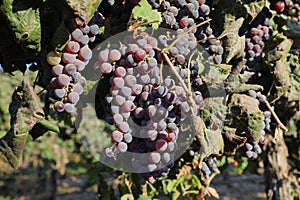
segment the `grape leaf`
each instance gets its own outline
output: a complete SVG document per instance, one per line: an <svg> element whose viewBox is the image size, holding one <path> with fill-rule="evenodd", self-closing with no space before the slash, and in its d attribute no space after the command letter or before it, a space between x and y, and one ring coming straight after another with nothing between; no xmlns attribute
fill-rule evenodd
<svg viewBox="0 0 300 200"><path fill-rule="evenodd" d="M28 137L29 130L38 122L44 119L43 109L39 106L37 97L34 90L28 81L24 80L21 87L16 88L13 94L11 103L9 107L9 111L11 116L11 128L6 134L0 141L0 159L7 160L13 168L17 168L18 164L23 152L24 147Z"/></svg>
<svg viewBox="0 0 300 200"><path fill-rule="evenodd" d="M266 5L269 4L266 0L262 0L260 1L255 1L248 4L245 4L244 7L246 8L247 12L252 18L252 20L262 11L264 6L268 6Z"/></svg>
<svg viewBox="0 0 300 200"><path fill-rule="evenodd" d="M225 26L225 29L221 36L223 35L227 37L226 41L225 42L225 56L226 63L230 63L229 62L232 58L242 56L245 46L245 36L239 36L238 32L244 21L244 18L243 18L236 19L238 20L228 22Z"/></svg>
<svg viewBox="0 0 300 200"><path fill-rule="evenodd" d="M285 16L280 15L274 17L274 21L276 24L278 28L278 30L282 31L286 36L294 40L294 48L300 48L300 27L297 21L289 19Z"/></svg>
<svg viewBox="0 0 300 200"><path fill-rule="evenodd" d="M41 49L41 37L40 14L40 10L41 9L37 8L36 1L26 1L26 4L21 6L17 3L15 3L19 1L7 0L3 0L0 4L0 10L5 16L6 20L9 25L17 43L21 43L22 46L26 53L33 55L37 55Z"/></svg>
<svg viewBox="0 0 300 200"><path fill-rule="evenodd" d="M142 18L142 20L151 23L152 27L152 28L157 29L162 21L161 14L156 10L152 9L151 5L145 0L142 0L138 5L133 8L132 13L134 19L137 19Z"/></svg>
<svg viewBox="0 0 300 200"><path fill-rule="evenodd" d="M215 11L211 13L214 16L211 18L215 19L210 23L215 23L214 30L217 34L223 32L229 24L239 18L246 18L248 14L246 8L245 9L243 2L242 4L240 0L221 0L220 2L219 0L215 8Z"/></svg>
<svg viewBox="0 0 300 200"><path fill-rule="evenodd" d="M99 6L101 4L102 0L66 0L69 5L74 11L75 15L77 15L81 17L87 24Z"/></svg>

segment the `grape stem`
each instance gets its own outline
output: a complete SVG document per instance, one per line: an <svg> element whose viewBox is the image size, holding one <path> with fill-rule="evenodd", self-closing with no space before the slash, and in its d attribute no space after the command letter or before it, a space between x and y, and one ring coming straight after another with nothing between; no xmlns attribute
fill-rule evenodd
<svg viewBox="0 0 300 200"><path fill-rule="evenodd" d="M266 103L265 103L268 109L269 109L277 123L278 123L278 126L286 132L288 131L288 130L280 120L275 112L272 108L269 102L267 100Z"/></svg>
<svg viewBox="0 0 300 200"><path fill-rule="evenodd" d="M163 80L163 60L160 65L160 81L162 84Z"/></svg>
<svg viewBox="0 0 300 200"><path fill-rule="evenodd" d="M189 58L188 63L188 83L190 83L191 82L190 77L190 67L192 58L196 52L197 51L194 51ZM188 84L188 89L190 93L191 91L191 84Z"/></svg>
<svg viewBox="0 0 300 200"><path fill-rule="evenodd" d="M179 41L193 30L211 21L213 19L209 19L207 20L202 22L194 26L193 26L190 28L176 39L175 41L163 50L164 51L168 51Z"/></svg>
<svg viewBox="0 0 300 200"><path fill-rule="evenodd" d="M178 73L174 66L170 60L166 52L164 51L161 52L164 58L168 65L171 69L175 75L178 79L188 96L188 98L190 102L191 104L192 102L193 107L196 108L197 108L196 104L193 98L192 99L192 94L188 89L182 78ZM194 110L192 109L191 108L192 115L195 116Z"/></svg>

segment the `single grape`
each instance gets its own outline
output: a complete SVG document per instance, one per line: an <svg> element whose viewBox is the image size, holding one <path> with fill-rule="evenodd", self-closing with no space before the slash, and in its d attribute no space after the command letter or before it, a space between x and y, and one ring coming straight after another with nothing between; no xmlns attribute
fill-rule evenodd
<svg viewBox="0 0 300 200"><path fill-rule="evenodd" d="M84 61L85 61L89 60L92 56L92 52L90 48L89 49L88 45L86 45L82 47L79 52L79 58Z"/></svg>
<svg viewBox="0 0 300 200"><path fill-rule="evenodd" d="M208 7L206 4L202 4L199 8L200 14L204 16L205 16L209 15L210 11L209 5Z"/></svg>
<svg viewBox="0 0 300 200"><path fill-rule="evenodd" d="M158 133L156 130L147 130L146 135L147 139L150 141L155 141L157 137Z"/></svg>
<svg viewBox="0 0 300 200"><path fill-rule="evenodd" d="M99 32L99 26L96 24L94 24L90 26L89 29L90 33L94 34L92 35L97 35Z"/></svg>
<svg viewBox="0 0 300 200"><path fill-rule="evenodd" d="M161 155L159 153L155 152L151 152L149 156L149 160L150 162L155 164L159 163L160 159L161 159Z"/></svg>
<svg viewBox="0 0 300 200"><path fill-rule="evenodd" d="M116 114L120 112L120 106L112 105L111 104L110 109L112 114Z"/></svg>
<svg viewBox="0 0 300 200"><path fill-rule="evenodd" d="M143 86L140 84L136 84L134 85L133 85L131 89L132 89L132 94L136 96L141 94Z"/></svg>
<svg viewBox="0 0 300 200"><path fill-rule="evenodd" d="M139 78L140 83L144 85L148 84L150 81L151 80L149 75L147 74L143 74L145 75L141 75Z"/></svg>
<svg viewBox="0 0 300 200"><path fill-rule="evenodd" d="M136 77L132 75L126 75L124 79L125 80L125 84L130 87L133 87L137 82Z"/></svg>
<svg viewBox="0 0 300 200"><path fill-rule="evenodd" d="M61 55L55 52L56 51L52 51L48 53L47 56L47 60L48 64L53 65L58 65L60 63L61 59Z"/></svg>
<svg viewBox="0 0 300 200"><path fill-rule="evenodd" d="M185 18L181 18L179 22L180 26L183 28L188 26L189 24L188 18L184 17Z"/></svg>
<svg viewBox="0 0 300 200"><path fill-rule="evenodd" d="M155 116L157 108L155 107L157 106L151 105L149 107L148 105L147 112L148 116L151 118L153 118Z"/></svg>
<svg viewBox="0 0 300 200"><path fill-rule="evenodd" d="M77 58L73 64L76 66L78 72L79 70L79 72L83 70L84 70L84 69L86 65L84 62L78 59Z"/></svg>
<svg viewBox="0 0 300 200"><path fill-rule="evenodd" d="M177 147L176 148L176 143L172 141L170 141L169 143L168 141L167 152L171 153L175 152Z"/></svg>
<svg viewBox="0 0 300 200"><path fill-rule="evenodd" d="M115 49L114 49L110 51L109 54L109 59L113 62L120 60L121 56L121 52L119 50Z"/></svg>
<svg viewBox="0 0 300 200"><path fill-rule="evenodd" d="M155 149L158 151L162 152L166 150L167 148L167 141L163 139L158 139L155 143Z"/></svg>
<svg viewBox="0 0 300 200"><path fill-rule="evenodd" d="M86 80L82 75L80 82L79 83L84 87L86 84Z"/></svg>
<svg viewBox="0 0 300 200"><path fill-rule="evenodd" d="M180 54L178 56L177 54L176 61L180 64L184 64L185 62L185 56Z"/></svg>
<svg viewBox="0 0 300 200"><path fill-rule="evenodd" d="M73 85L73 91L79 94L80 96L83 92L83 88L81 84L79 83L77 83Z"/></svg>
<svg viewBox="0 0 300 200"><path fill-rule="evenodd" d="M110 63L104 62L106 63L102 63L99 69L100 69L100 71L104 74L108 74L112 72L113 68L113 67Z"/></svg>
<svg viewBox="0 0 300 200"><path fill-rule="evenodd" d="M127 49L130 54L135 54L139 48L138 45L134 44L129 44Z"/></svg>
<svg viewBox="0 0 300 200"><path fill-rule="evenodd" d="M75 54L67 53L63 53L62 56L62 61L66 64L71 64L75 62L76 60L76 55Z"/></svg>
<svg viewBox="0 0 300 200"><path fill-rule="evenodd" d="M124 142L119 142L116 147L119 152L126 152L128 147L126 143Z"/></svg>
<svg viewBox="0 0 300 200"><path fill-rule="evenodd" d="M123 67L120 66L116 68L115 71L115 75L118 77L124 77L126 74L126 69Z"/></svg>
<svg viewBox="0 0 300 200"><path fill-rule="evenodd" d="M145 59L146 55L146 52L142 49L138 49L135 54L135 56L136 60L140 61Z"/></svg>
<svg viewBox="0 0 300 200"><path fill-rule="evenodd" d="M77 53L80 49L80 46L78 42L74 41L69 41L66 46L65 49L66 47L67 52L73 54Z"/></svg>
<svg viewBox="0 0 300 200"><path fill-rule="evenodd" d="M134 110L135 108L135 106L133 102L128 100L124 102L122 106L122 110L126 112L130 112Z"/></svg>
<svg viewBox="0 0 300 200"><path fill-rule="evenodd" d="M115 105L119 106L123 105L124 101L125 103L125 98L123 96L117 95L114 97L114 101Z"/></svg>
<svg viewBox="0 0 300 200"><path fill-rule="evenodd" d="M67 64L64 69L65 73L71 76L75 74L77 70L76 66L73 64Z"/></svg>
<svg viewBox="0 0 300 200"><path fill-rule="evenodd" d="M165 97L165 99L166 103L171 104L175 104L177 100L177 95L175 93L171 92L169 92Z"/></svg>
<svg viewBox="0 0 300 200"><path fill-rule="evenodd" d="M114 154L111 148L106 148L105 151L105 155L108 157L113 157Z"/></svg>
<svg viewBox="0 0 300 200"><path fill-rule="evenodd" d="M158 95L161 97L165 97L166 96L168 92L168 88L165 86L159 86L157 90Z"/></svg>
<svg viewBox="0 0 300 200"><path fill-rule="evenodd" d="M138 36L136 39L136 44L140 47L142 48L143 47L147 44L147 39L146 38L142 36Z"/></svg>
<svg viewBox="0 0 300 200"><path fill-rule="evenodd" d="M62 74L64 68L65 67L59 64L56 65L51 68L51 72L53 76L60 76L58 75Z"/></svg>
<svg viewBox="0 0 300 200"><path fill-rule="evenodd" d="M80 98L78 93L74 92L72 92L68 94L68 102L75 105L79 100L79 98Z"/></svg>
<svg viewBox="0 0 300 200"><path fill-rule="evenodd" d="M96 40L96 36L89 36L89 42L91 43L95 41Z"/></svg>
<svg viewBox="0 0 300 200"><path fill-rule="evenodd" d="M134 116L138 119L142 119L145 115L146 114L144 109L141 107L137 107L139 108L136 108L134 112Z"/></svg>
<svg viewBox="0 0 300 200"><path fill-rule="evenodd" d="M65 74L60 74L57 79L57 83L61 86L65 86L69 85L70 81L71 81L69 76Z"/></svg>
<svg viewBox="0 0 300 200"><path fill-rule="evenodd" d="M118 126L118 130L124 133L127 133L128 132L130 128L129 129L129 124L126 122L121 122Z"/></svg>
<svg viewBox="0 0 300 200"><path fill-rule="evenodd" d="M100 51L98 54L98 58L100 62L101 63L110 61L109 60L109 49L107 49Z"/></svg>
<svg viewBox="0 0 300 200"><path fill-rule="evenodd" d="M215 55L214 60L215 63L217 64L221 64L222 60L222 56L220 55Z"/></svg>
<svg viewBox="0 0 300 200"><path fill-rule="evenodd" d="M170 160L172 159L170 154L166 152L162 154L161 159L161 160L163 164L167 164L172 161Z"/></svg>
<svg viewBox="0 0 300 200"><path fill-rule="evenodd" d="M54 91L54 95L59 98L63 98L64 97L66 93L65 89L55 89Z"/></svg>
<svg viewBox="0 0 300 200"><path fill-rule="evenodd" d="M167 36L163 35L161 35L158 37L158 41L163 45L166 45L168 41Z"/></svg>
<svg viewBox="0 0 300 200"><path fill-rule="evenodd" d="M83 36L83 34L81 30L79 29L75 29L71 34L72 37L75 41L80 42Z"/></svg>
<svg viewBox="0 0 300 200"><path fill-rule="evenodd" d="M81 44L83 45L87 45L89 43L90 39L88 35L83 35L80 41Z"/></svg>
<svg viewBox="0 0 300 200"><path fill-rule="evenodd" d="M123 138L124 142L129 143L131 143L133 139L132 135L129 133L127 133L123 135Z"/></svg>
<svg viewBox="0 0 300 200"><path fill-rule="evenodd" d="M282 1L277 1L274 6L275 10L279 13L283 12L285 9L285 3Z"/></svg>
<svg viewBox="0 0 300 200"><path fill-rule="evenodd" d="M112 132L111 137L112 141L115 142L119 143L120 142L123 140L123 133L117 130L116 130Z"/></svg>
<svg viewBox="0 0 300 200"><path fill-rule="evenodd" d="M55 111L59 112L63 112L64 110L64 104L62 102L58 101L56 103L55 101L54 107Z"/></svg>
<svg viewBox="0 0 300 200"><path fill-rule="evenodd" d="M75 111L75 107L74 104L69 103L65 103L64 106L64 110L68 113L73 113Z"/></svg>
<svg viewBox="0 0 300 200"><path fill-rule="evenodd" d="M130 66L136 66L137 64L135 59L133 55L131 54L127 56L126 60L126 64Z"/></svg>
<svg viewBox="0 0 300 200"><path fill-rule="evenodd" d="M119 89L123 87L124 87L125 81L124 83L124 79L120 77L114 77L112 81L112 84L115 89Z"/></svg>

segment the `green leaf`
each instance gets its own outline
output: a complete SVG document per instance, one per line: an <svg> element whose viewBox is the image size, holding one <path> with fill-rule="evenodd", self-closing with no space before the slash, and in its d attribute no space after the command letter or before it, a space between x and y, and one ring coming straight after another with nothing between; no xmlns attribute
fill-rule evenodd
<svg viewBox="0 0 300 200"><path fill-rule="evenodd" d="M60 133L59 127L56 125L55 125L49 121L44 119L44 120L39 121L38 125L39 124L42 125L44 127L49 131L52 131L56 133Z"/></svg>
<svg viewBox="0 0 300 200"><path fill-rule="evenodd" d="M131 194L126 194L122 196L120 200L134 200L134 196Z"/></svg>
<svg viewBox="0 0 300 200"><path fill-rule="evenodd" d="M21 1L7 0L3 0L0 4L0 10L4 15L6 19L17 42L21 44L25 52L32 55L32 56L36 56L41 50L41 36L40 15L40 11L39 7L40 5L40 1L26 1L26 4L23 0L23 6L17 3Z"/></svg>
<svg viewBox="0 0 300 200"><path fill-rule="evenodd" d="M140 195L138 199L139 200L150 200L152 199L144 195Z"/></svg>
<svg viewBox="0 0 300 200"><path fill-rule="evenodd" d="M134 19L140 19L141 17L142 21L145 21L151 23L153 29L158 29L159 26L162 21L161 14L156 10L152 9L152 7L146 0L142 0L138 5L133 8L132 13Z"/></svg>
<svg viewBox="0 0 300 200"><path fill-rule="evenodd" d="M49 121L45 119L43 120L42 120L38 123L34 125L34 126L29 132L33 140L34 140L43 135L49 131L52 131L56 133L60 133L60 130L58 126L53 124Z"/></svg>
<svg viewBox="0 0 300 200"><path fill-rule="evenodd" d="M191 176L192 180L192 183L194 184L192 184L194 188L196 187L200 190L202 186L200 181L196 175L194 174L192 174L192 178Z"/></svg>

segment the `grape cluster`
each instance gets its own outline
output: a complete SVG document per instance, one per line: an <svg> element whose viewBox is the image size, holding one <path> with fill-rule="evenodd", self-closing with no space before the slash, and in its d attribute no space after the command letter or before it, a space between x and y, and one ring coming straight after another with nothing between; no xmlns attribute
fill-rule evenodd
<svg viewBox="0 0 300 200"><path fill-rule="evenodd" d="M204 104L201 92L194 92L192 97L195 101L196 107L191 106L183 86L178 84L176 77L171 77L172 71L169 66L161 65L164 59L158 49L158 45L162 45L163 35L158 36L158 40L144 32L134 37L130 36L125 37L121 46L112 44L110 48L102 50L98 53L98 61L94 63L94 68L102 73L110 77L110 93L105 97L107 114L106 121L116 126L116 130L112 132L111 138L114 145L106 149L106 155L109 157L116 157L118 153L122 153L127 151L139 153L132 161L133 167L143 175L147 181L153 182L158 179L167 174L174 161L174 154L177 149L177 141L179 134L180 123L193 113L194 114L204 107ZM188 54L188 52L182 52L178 49L177 56L173 55L177 64L178 71L180 66L186 66L187 62L182 54ZM186 46L183 50L189 50Z"/></svg>
<svg viewBox="0 0 300 200"><path fill-rule="evenodd" d="M270 20L271 14L268 10L263 10L255 19L250 26L248 31L246 34L246 38L245 51L243 57L248 60L247 61L246 65L245 70L252 72L258 72L262 70L262 53L265 46L265 42L269 39L273 32L272 29L272 21Z"/></svg>
<svg viewBox="0 0 300 200"><path fill-rule="evenodd" d="M79 100L79 95L83 93L83 88L86 83L86 79L81 75L81 71L83 71L88 63L92 56L92 52L88 45L89 42L93 42L95 38L99 31L99 27L95 24L88 26L80 27L76 25L75 20L68 20L65 24L69 31L69 39L66 44L63 51L60 53L52 51L47 54L47 61L50 66L51 64L51 73L53 77L51 80L50 84L52 91L52 95L55 99L59 99L54 104L54 109L58 112L62 112L73 113L75 110L75 106Z"/></svg>
<svg viewBox="0 0 300 200"><path fill-rule="evenodd" d="M212 173L218 171L217 165L217 161L216 157L210 157L212 156L208 157L207 157L203 160L201 169L204 173L207 177L208 176Z"/></svg>
<svg viewBox="0 0 300 200"><path fill-rule="evenodd" d="M261 92L257 92L253 90L249 90L248 93L248 95L257 100L257 102L259 105L260 110L262 110L264 114L263 118L262 127L260 133L260 137L259 141L252 141L246 142L242 150L244 155L249 158L256 159L261 152L262 152L261 145L263 145L264 144L266 131L270 131L271 116L271 112L265 107L265 102L266 104L267 99L265 95L261 94Z"/></svg>
<svg viewBox="0 0 300 200"><path fill-rule="evenodd" d="M153 6L153 7L158 9L162 14L163 21L161 25L163 27L170 28L182 32L186 32L190 28L208 19L209 19L210 10L209 6L205 4L205 0L184 0L166 1L162 1L160 5L156 0L151 0L149 1ZM209 23L207 23L190 32L194 35L198 44L202 45L205 50L208 51L213 59L214 63L219 64L222 62L222 57L224 50L221 44L221 41L216 38L213 33L213 29L211 28Z"/></svg>
<svg viewBox="0 0 300 200"><path fill-rule="evenodd" d="M158 40L158 44L160 48L169 47L169 56L173 65L178 73L187 85L191 84L195 86L199 86L202 85L202 80L199 74L199 64L197 60L196 60L199 55L194 52L202 53L203 50L199 49L197 45L197 40L194 35L195 34L190 33L186 34L182 29L178 29L178 30L168 37L164 34L160 34L157 36ZM173 44L174 40L176 40L179 39L174 45ZM206 55L200 55L204 57Z"/></svg>
<svg viewBox="0 0 300 200"><path fill-rule="evenodd" d="M274 9L279 13L284 13L289 16L293 19L294 19L300 23L300 8L299 1L293 0L295 1L290 0L286 0L284 1L278 1L274 3Z"/></svg>

